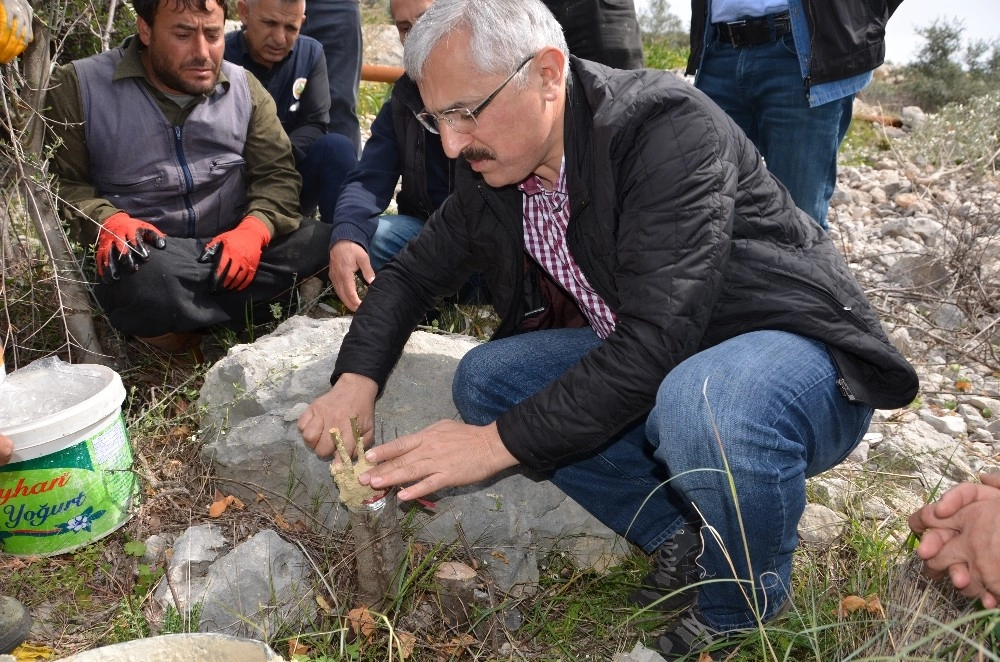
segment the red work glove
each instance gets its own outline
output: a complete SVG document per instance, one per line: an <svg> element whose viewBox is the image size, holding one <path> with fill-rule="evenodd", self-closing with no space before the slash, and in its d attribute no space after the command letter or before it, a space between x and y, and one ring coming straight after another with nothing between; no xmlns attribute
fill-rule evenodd
<svg viewBox="0 0 1000 662"><path fill-rule="evenodd" d="M263 221L249 214L233 229L218 235L209 242L199 259L202 263L214 260L216 265L211 281L211 292L217 292L221 288L238 291L247 287L254 280L263 250L270 241L270 231Z"/></svg>
<svg viewBox="0 0 1000 662"><path fill-rule="evenodd" d="M119 211L107 219L100 228L97 241L96 259L98 275L106 284L119 279L121 266L132 272L137 271L140 263L149 260L148 243L159 249L165 248L165 235L153 225L130 216L126 213Z"/></svg>

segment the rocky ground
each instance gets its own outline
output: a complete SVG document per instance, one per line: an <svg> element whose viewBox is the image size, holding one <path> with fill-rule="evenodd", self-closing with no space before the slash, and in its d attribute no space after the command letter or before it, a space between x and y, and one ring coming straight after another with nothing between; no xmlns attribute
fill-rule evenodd
<svg viewBox="0 0 1000 662"><path fill-rule="evenodd" d="M997 466L1000 459L1000 365L996 350L1000 332L996 299L999 268L997 247L1000 206L997 178L974 176L970 170L957 169L950 173L901 161L891 151L873 160L873 166L842 166L830 218L831 233L882 314L883 322L892 340L916 366L922 384L919 398L907 411L877 412L866 440L840 468L813 481L815 500L845 516L887 517L892 513L909 513L934 493Z"/></svg>

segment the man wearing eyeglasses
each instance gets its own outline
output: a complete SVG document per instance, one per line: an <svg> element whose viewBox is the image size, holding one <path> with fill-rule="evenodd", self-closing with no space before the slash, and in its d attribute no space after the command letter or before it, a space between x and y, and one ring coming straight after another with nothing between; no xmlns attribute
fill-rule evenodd
<svg viewBox="0 0 1000 662"><path fill-rule="evenodd" d="M917 374L890 343L856 280L828 236L792 202L741 130L702 93L668 72L615 70L569 56L560 26L539 0L437 0L409 33L403 60L426 105L419 118L439 134L447 155L461 158L454 192L413 241L375 279L342 344L329 391L314 401L298 420L305 443L323 458L334 454L329 429L347 429L356 415L367 446L373 439L374 404L412 328L435 301L477 270L484 276L501 320L492 340L465 354L454 377L453 394L462 421L444 420L366 451L374 467L358 479L378 489L401 486L397 497L408 501L448 487L476 483L517 464L545 476L611 528L656 558L648 587L666 596L654 606L681 612L654 643L667 659L679 659L788 609L791 563L805 497L805 479L838 464L866 433L873 409L906 406L917 392Z"/></svg>

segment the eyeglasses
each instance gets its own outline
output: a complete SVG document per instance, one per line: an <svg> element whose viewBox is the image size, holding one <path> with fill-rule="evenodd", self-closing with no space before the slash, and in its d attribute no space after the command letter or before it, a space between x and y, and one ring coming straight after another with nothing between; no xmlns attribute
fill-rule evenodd
<svg viewBox="0 0 1000 662"><path fill-rule="evenodd" d="M536 54L532 54L522 61L516 69L488 96L480 103L472 109L466 108L455 108L443 111L440 115L427 111L420 112L415 115L419 122L431 133L439 134L442 121L446 122L451 130L461 134L468 134L474 132L478 127L477 117L499 94L510 81L534 58Z"/></svg>

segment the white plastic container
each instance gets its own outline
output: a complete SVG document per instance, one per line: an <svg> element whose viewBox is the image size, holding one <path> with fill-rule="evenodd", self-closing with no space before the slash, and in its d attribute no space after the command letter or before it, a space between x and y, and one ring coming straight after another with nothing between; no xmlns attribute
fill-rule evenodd
<svg viewBox="0 0 1000 662"><path fill-rule="evenodd" d="M12 462L0 467L0 550L13 555L47 556L71 551L112 533L127 521L137 484L132 468L133 457L120 407L126 394L118 373L101 365L73 365L49 359L10 373L0 387L0 431L15 441Z"/></svg>

